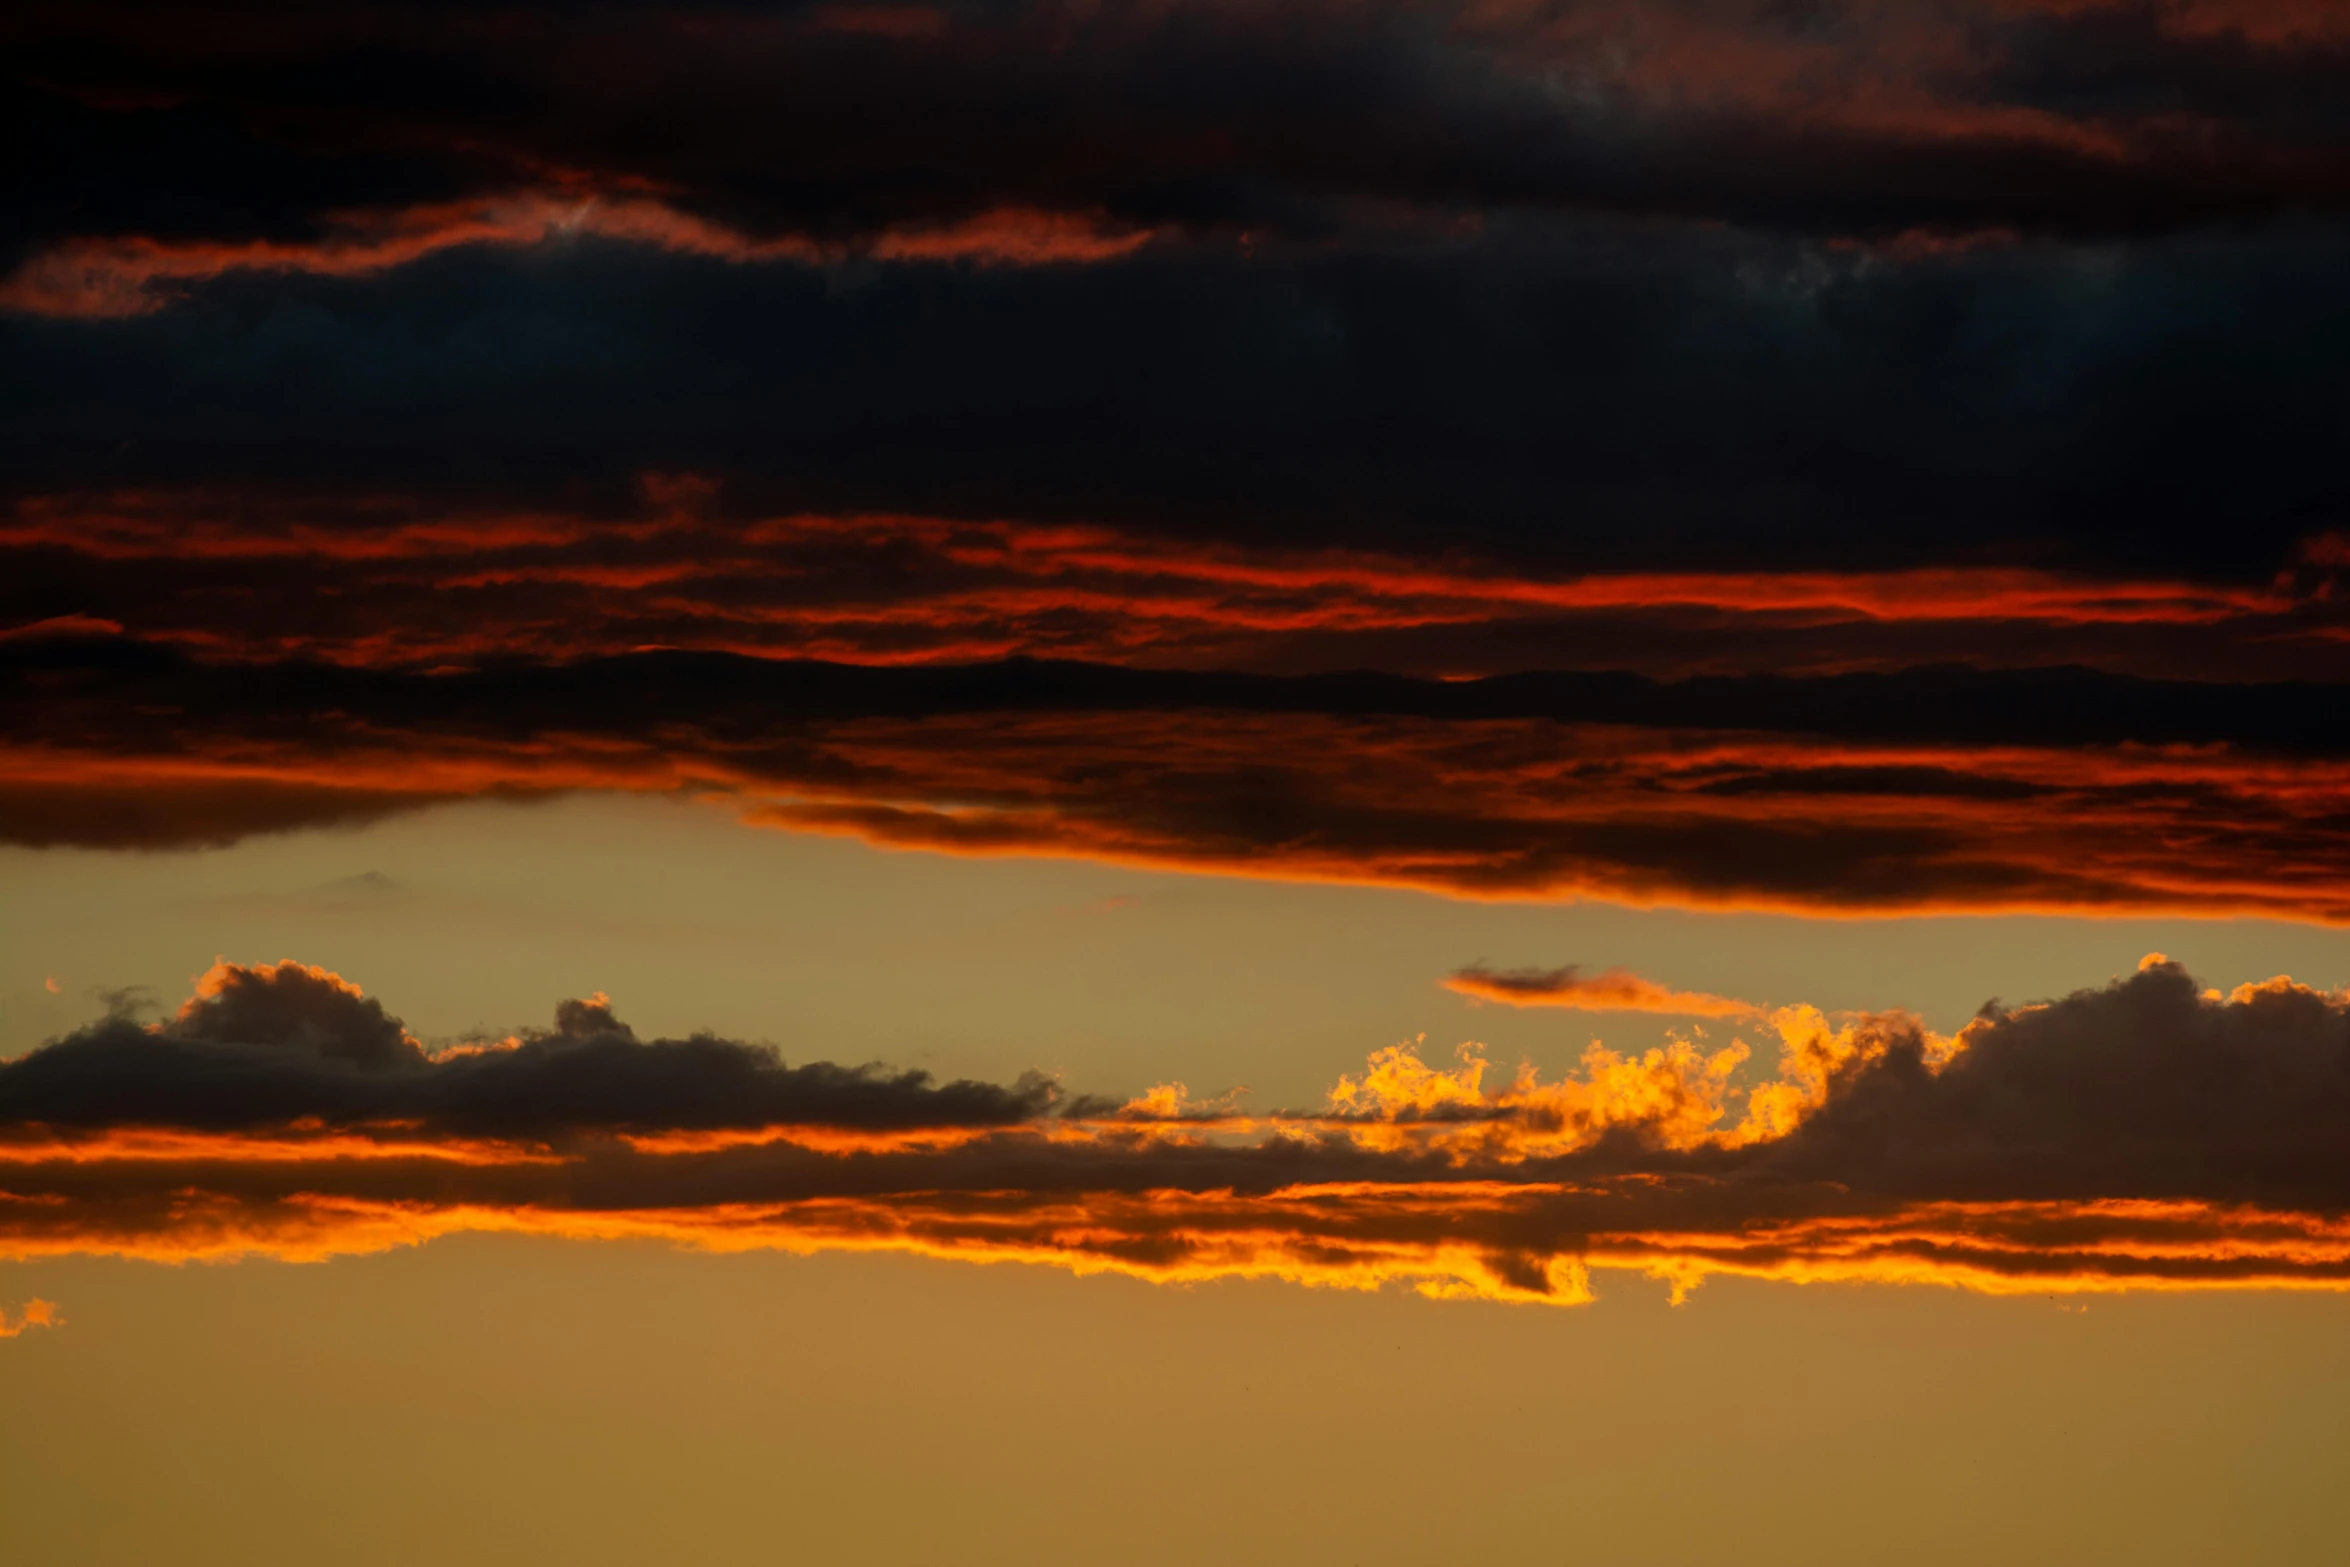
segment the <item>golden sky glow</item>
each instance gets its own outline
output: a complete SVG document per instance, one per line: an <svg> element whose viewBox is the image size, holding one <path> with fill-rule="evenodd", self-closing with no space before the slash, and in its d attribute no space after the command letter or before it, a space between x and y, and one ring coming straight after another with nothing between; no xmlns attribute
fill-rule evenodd
<svg viewBox="0 0 2350 1567"><path fill-rule="evenodd" d="M1746 1567L2335 1567L2350 1520L2350 465L2341 461L2350 304L2350 2L2327 0L796 0L145 5L21 0L0 24L9 178L0 256L0 1567L639 1567L653 1563Z"/></svg>

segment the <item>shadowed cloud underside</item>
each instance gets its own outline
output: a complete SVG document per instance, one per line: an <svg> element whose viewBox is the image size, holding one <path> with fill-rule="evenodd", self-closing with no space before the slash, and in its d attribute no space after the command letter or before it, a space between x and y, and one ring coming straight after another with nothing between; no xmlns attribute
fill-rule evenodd
<svg viewBox="0 0 2350 1567"><path fill-rule="evenodd" d="M174 1016L152 1026L110 1018L0 1068L0 1255L97 1253L166 1260L334 1257L475 1230L666 1239L699 1248L890 1249L977 1261L1019 1260L1172 1281L1255 1275L1354 1288L1404 1281L1432 1295L1567 1302L1589 1298L1592 1269L1633 1269L1689 1288L1708 1275L1946 1283L1990 1290L2350 1286L2350 1196L2337 1151L2350 1131L2350 1001L2279 979L2221 996L2154 956L2129 977L2049 1003L1985 1011L1955 1036L1935 1036L1902 1014L1832 1018L1798 1006L1761 1019L1779 1044L1778 1076L1739 1087L1742 1041L1709 1052L1683 1040L1633 1057L1593 1044L1576 1075L1545 1084L1528 1068L1496 1087L1474 1046L1452 1067L1429 1066L1410 1045L1381 1050L1316 1108L1256 1114L1167 1085L1122 1103L1031 1078L1007 1087L784 1059L774 1047L713 1038L639 1041L602 997L563 1003L553 1028L426 1052L381 1005L335 974L296 963L216 966Z"/></svg>
<svg viewBox="0 0 2350 1567"><path fill-rule="evenodd" d="M749 823L951 853L1061 855L1209 872L1406 886L1472 897L1568 897L1845 913L1936 909L2239 912L2331 921L2350 915L2341 686L2170 683L2079 669L1653 679L1619 672L1528 674L1449 682L1370 674L1275 676L1022 661L960 666L844 666L679 653L426 671L207 662L115 636L42 636L0 642L0 733L8 750L0 838L22 844L154 848L230 842L254 832L347 822L455 799L593 790L702 792L730 801Z"/></svg>

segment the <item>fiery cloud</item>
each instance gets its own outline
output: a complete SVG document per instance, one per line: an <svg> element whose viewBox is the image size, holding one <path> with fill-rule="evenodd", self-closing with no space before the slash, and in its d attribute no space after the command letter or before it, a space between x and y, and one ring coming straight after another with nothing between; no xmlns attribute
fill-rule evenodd
<svg viewBox="0 0 2350 1567"><path fill-rule="evenodd" d="M323 496L308 501L180 492L20 497L0 525L0 556L32 587L57 582L57 613L1 636L97 634L126 627L208 656L245 660L308 657L350 666L427 667L512 658L574 658L650 646L880 664L952 662L1023 654L1155 667L1248 668L1279 672L1377 667L1455 677L1542 666L1636 668L1659 674L1888 670L1955 656L2013 664L2082 663L2135 673L2350 675L2350 642L2333 585L2343 554L2329 534L2311 540L2271 582L2253 585L1953 565L1870 571L1532 573L1504 562L1190 541L1104 527L888 514L727 516L716 480L651 476L636 515L607 519L558 511L453 513L412 496ZM225 595L250 609L234 619L216 612Z"/></svg>
<svg viewBox="0 0 2350 1567"><path fill-rule="evenodd" d="M176 1261L256 1256L314 1260L474 1231L659 1238L702 1249L893 1250L972 1261L1023 1261L1170 1281L1256 1276L1355 1289L1402 1283L1436 1296L1574 1303L1591 1297L1595 1272L1631 1270L1687 1289L1718 1272L1776 1279L1944 1283L1989 1291L2350 1286L2350 1229L2338 1150L2350 1127L2350 999L2279 979L2222 996L2156 957L2127 979L2028 1008L1989 1008L1956 1036L1936 1037L1900 1014L1830 1019L1800 1007L1774 1014L1778 1075L1752 1081L1743 1042L1707 1056L1684 1044L1631 1058L1595 1045L1576 1074L1548 1084L1527 1068L1493 1087L1479 1051L1439 1068L1408 1046L1380 1051L1316 1108L1255 1114L1168 1088L1121 1103L1034 1080L1009 1088L783 1061L769 1048L713 1039L639 1041L600 999L563 1005L554 1028L440 1055L385 1049L399 1024L338 976L297 964L216 967L177 1015L152 1027L100 1023L0 1068L0 1257L96 1253Z"/></svg>
<svg viewBox="0 0 2350 1567"><path fill-rule="evenodd" d="M0 646L0 718L7 728L0 833L19 844L197 844L464 799L593 790L702 793L730 801L749 823L945 853L1055 855L1218 873L1408 886L1477 898L1592 896L1633 902L1829 911L1956 909L2197 910L2337 921L2350 913L2350 837L2336 805L2350 768L2324 697L2307 689L2169 685L2090 676L1922 671L1896 677L1660 683L1609 673L1430 683L1370 675L1290 678L1033 664L878 670L684 654L424 673L199 664L136 644L74 639Z"/></svg>

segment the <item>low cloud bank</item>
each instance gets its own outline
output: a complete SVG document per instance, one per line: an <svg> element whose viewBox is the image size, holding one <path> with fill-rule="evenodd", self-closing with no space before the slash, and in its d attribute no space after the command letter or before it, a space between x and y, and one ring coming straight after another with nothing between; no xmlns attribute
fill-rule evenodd
<svg viewBox="0 0 2350 1567"><path fill-rule="evenodd" d="M588 1237L655 1236L706 1249L888 1249L1181 1280L1249 1276L1364 1288L1401 1281L1434 1295L1559 1302L1589 1299L1594 1270L1641 1271L1685 1289L1709 1275L1947 1283L1989 1290L2350 1286L2350 999L2280 978L2221 995L2157 956L2128 977L2030 1007L1992 1006L1952 1037L1899 1013L1835 1017L1793 1006L1759 1019L1778 1071L1755 1082L1743 1040L1709 1052L1683 1041L1633 1056L1594 1045L1570 1077L1500 1076L1474 1047L1444 1067L1407 1045L1380 1051L1315 1107L1258 1113L1166 1085L1129 1099L1068 1093L1039 1076L1000 1086L785 1058L771 1046L713 1038L639 1040L601 996L563 1003L553 1027L433 1053L352 983L301 963L216 967L174 1016L149 1026L111 1018L0 1066L0 1258L96 1253L158 1258L325 1257L486 1229Z"/></svg>

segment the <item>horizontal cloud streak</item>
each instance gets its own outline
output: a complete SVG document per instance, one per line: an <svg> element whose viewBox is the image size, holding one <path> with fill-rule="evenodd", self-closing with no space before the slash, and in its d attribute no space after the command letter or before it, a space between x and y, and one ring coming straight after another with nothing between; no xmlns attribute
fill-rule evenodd
<svg viewBox="0 0 2350 1567"><path fill-rule="evenodd" d="M201 663L119 638L0 642L0 837L20 843L143 846L214 842L464 798L522 798L570 790L699 793L728 800L751 823L947 853L1057 855L1222 873L1411 886L1471 897L1595 896L1629 901L1830 911L2003 908L2234 911L2319 920L2350 918L2350 837L2336 804L2350 777L2340 686L2169 684L2077 671L1924 670L1827 678L1651 679L1612 673L1523 675L1446 683L1367 674L1276 677L1024 662L948 667L850 667L680 653L428 673Z"/></svg>
<svg viewBox="0 0 2350 1567"><path fill-rule="evenodd" d="M1445 978L1444 987L1475 999L1519 1007L1558 1007L1589 1011L1634 1011L1717 1018L1760 1016L1766 1009L1745 1001L1699 992L1677 991L1619 967L1588 975L1572 965L1549 970L1498 971L1474 964Z"/></svg>
<svg viewBox="0 0 2350 1567"><path fill-rule="evenodd" d="M636 515L447 512L416 497L324 496L308 501L184 493L22 497L0 529L0 558L17 576L8 602L58 628L102 619L215 656L409 666L588 655L645 645L882 663L951 661L1016 654L1159 666L1416 670L1449 676L1506 672L1536 662L1674 673L1891 669L1939 654L2010 664L2080 662L2138 674L2350 676L2350 636L2335 588L2339 541L2317 535L2266 585L2099 576L1976 566L1881 571L1625 572L1544 575L1492 561L1434 561L1372 551L1221 544L1098 527L887 515L727 517L714 479L651 477ZM255 605L251 617L225 622L216 610L224 594Z"/></svg>
<svg viewBox="0 0 2350 1567"><path fill-rule="evenodd" d="M583 192L525 191L469 203L382 212L332 214L327 235L310 240L168 241L141 236L75 239L38 253L0 280L0 308L44 316L99 318L134 316L164 307L189 286L239 272L364 277L466 245L517 248L549 245L590 236L731 262L788 261L811 265L859 259L1037 265L1101 261L1126 254L1150 240L1148 231L1107 232L1083 215L1014 210L987 211L950 225L884 230L852 246L793 236L752 238L644 198Z"/></svg>
<svg viewBox="0 0 2350 1567"><path fill-rule="evenodd" d="M1361 1288L1402 1280L1435 1295L1571 1302L1589 1297L1593 1270L1643 1271L1685 1289L1709 1275L1950 1283L1991 1290L2219 1286L2350 1287L2350 1197L2338 1151L2350 1129L2350 1001L2280 979L2220 996L2157 957L2131 977L2048 1004L1986 1011L1956 1037L1935 1037L1900 1015L1829 1020L1802 1008L1778 1013L1779 1076L1739 1087L1743 1045L1706 1057L1683 1045L1630 1058L1594 1046L1578 1075L1546 1084L1528 1070L1488 1088L1480 1055L1439 1070L1405 1047L1382 1052L1313 1111L1186 1114L1171 1092L1126 1104L818 1066L791 1069L754 1047L701 1040L727 1072L673 1043L638 1043L601 1001L565 1004L555 1030L435 1058L386 1053L398 1024L338 977L293 965L217 970L177 1017L145 1030L103 1023L0 1067L0 1256L325 1257L472 1231L656 1237L710 1249L888 1249L975 1260L1021 1260L1170 1280L1249 1276ZM760 1137L662 1140L647 1127L709 1128L784 1115ZM479 1063L537 1053L528 1108ZM561 1088L609 1074L666 1087L615 1099ZM958 1134L825 1142L823 1128ZM458 1126L522 1134L510 1144L459 1135Z"/></svg>

